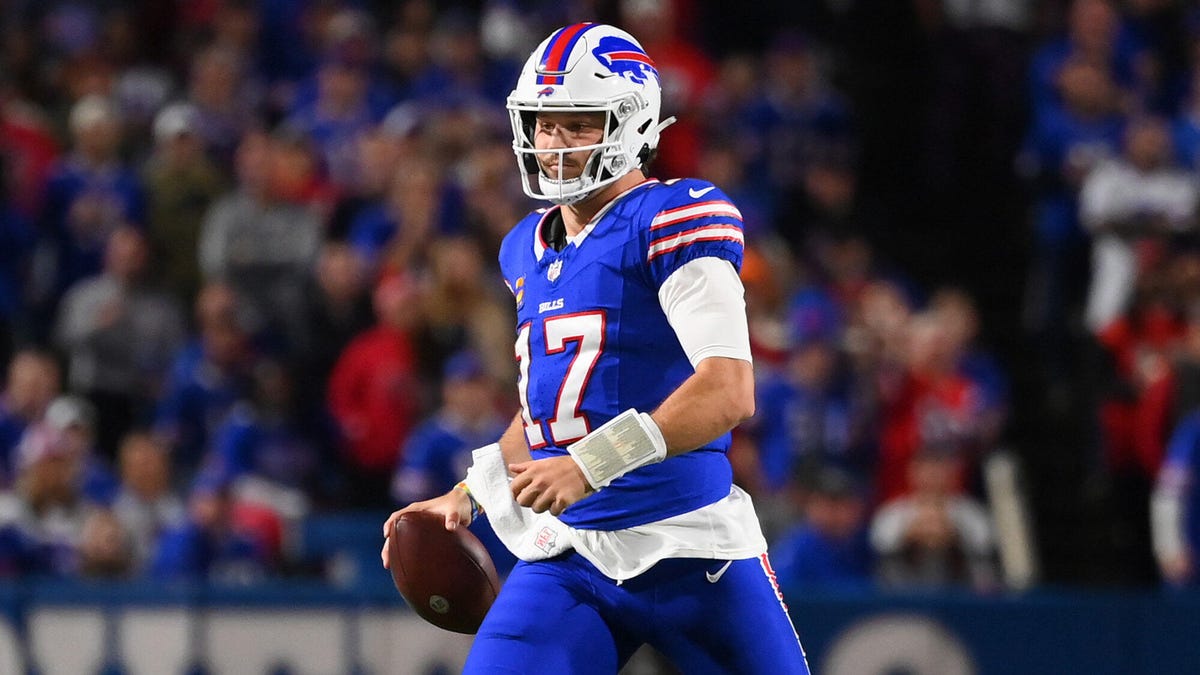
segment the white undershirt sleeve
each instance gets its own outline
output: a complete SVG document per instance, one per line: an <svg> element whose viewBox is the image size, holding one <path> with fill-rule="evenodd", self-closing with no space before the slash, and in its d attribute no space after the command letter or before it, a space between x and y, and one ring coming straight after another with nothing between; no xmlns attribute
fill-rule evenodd
<svg viewBox="0 0 1200 675"><path fill-rule="evenodd" d="M688 262L672 273L661 286L658 294L660 303L685 353L694 367L707 357L725 357L752 362L744 297L744 288L736 269L727 260L706 256Z"/></svg>

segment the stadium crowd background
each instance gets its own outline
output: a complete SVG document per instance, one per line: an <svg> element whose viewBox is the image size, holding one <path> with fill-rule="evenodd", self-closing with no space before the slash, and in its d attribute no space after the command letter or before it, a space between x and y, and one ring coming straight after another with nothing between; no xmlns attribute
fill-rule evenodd
<svg viewBox="0 0 1200 675"><path fill-rule="evenodd" d="M567 22L602 19L630 29L658 63L668 112L681 120L665 134L655 177L700 176L719 184L741 208L749 235L744 276L761 395L758 415L737 434L731 456L740 483L755 494L784 586L999 589L1002 583L980 466L1001 447L1022 459L1045 583L1152 587L1164 578L1152 555L1149 501L1169 437L1200 400L1200 255L1194 245L1200 140L1200 8L1187 1L819 0L752 4L658 0L535 1L209 0L169 2L7 1L0 10L0 336L0 577L156 578L248 583L267 577L335 575L328 561L297 560L291 543L304 520L329 514L378 512L443 491L464 474L469 450L495 438L515 409L511 302L494 267L502 235L533 205L519 191L504 100L536 38Z"/></svg>

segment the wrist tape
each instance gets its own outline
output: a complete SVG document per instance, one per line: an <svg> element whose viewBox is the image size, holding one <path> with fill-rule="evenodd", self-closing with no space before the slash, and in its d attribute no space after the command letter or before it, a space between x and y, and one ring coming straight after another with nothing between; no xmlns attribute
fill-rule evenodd
<svg viewBox="0 0 1200 675"><path fill-rule="evenodd" d="M618 415L580 440L568 446L567 451L579 466L590 486L598 490L628 472L645 465L662 461L667 455L666 443L660 429L648 414L629 409Z"/></svg>

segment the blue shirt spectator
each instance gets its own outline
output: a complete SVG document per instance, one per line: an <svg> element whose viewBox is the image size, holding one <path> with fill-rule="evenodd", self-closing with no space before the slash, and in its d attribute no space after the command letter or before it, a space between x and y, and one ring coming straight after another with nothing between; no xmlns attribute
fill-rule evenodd
<svg viewBox="0 0 1200 675"><path fill-rule="evenodd" d="M803 484L824 466L835 466L860 476L866 470L872 450L865 434L866 412L858 401L852 378L844 367L838 347L841 331L840 309L829 295L819 289L805 289L794 300L791 320L792 348L786 363L779 373L767 373L761 380L757 397L759 411L749 428L757 443L763 481L769 490L778 492L797 479Z"/></svg>
<svg viewBox="0 0 1200 675"><path fill-rule="evenodd" d="M1039 116L1034 123L1023 156L1038 179L1039 197L1036 207L1035 225L1038 242L1043 246L1059 248L1082 241L1083 236L1078 217L1078 190L1083 179L1090 170L1101 161L1116 155L1120 146L1125 121L1114 112L1083 116L1068 108L1054 108ZM1090 78L1098 73L1093 72L1082 76Z"/></svg>
<svg viewBox="0 0 1200 675"><path fill-rule="evenodd" d="M853 144L855 134L853 122L846 101L823 79L816 57L805 39L796 35L783 34L767 53L766 87L742 115L742 121L753 131L756 141L752 147L760 155L747 165L759 169L750 175L750 179L764 181L782 194L802 184L804 169L818 149L832 145Z"/></svg>
<svg viewBox="0 0 1200 675"><path fill-rule="evenodd" d="M423 162L418 164L398 166L385 202L366 207L353 219L348 237L351 244L366 263L368 269L374 271L389 264L401 268L407 263L422 262L423 248L438 236L460 232L465 218L465 208L461 192L441 175L438 169Z"/></svg>
<svg viewBox="0 0 1200 675"><path fill-rule="evenodd" d="M48 181L43 219L43 231L52 241L57 264L54 292L55 298L77 280L100 273L108 236L119 227L129 225L140 227L145 225L146 207L145 198L138 174L121 162L118 153L120 141L120 123L113 105L100 97L84 97L72 110L70 123L74 141L74 152L55 167Z"/></svg>
<svg viewBox="0 0 1200 675"><path fill-rule="evenodd" d="M214 435L212 452L223 468L234 478L249 474L278 486L295 489L310 494L318 486L322 467L322 439L329 440L333 432L321 427L324 416L301 413L294 404L293 381L282 362L266 359L255 365L251 398L234 406Z"/></svg>
<svg viewBox="0 0 1200 675"><path fill-rule="evenodd" d="M192 488L188 505L188 521L182 526L164 533L160 540L150 571L154 578L173 581L207 581L223 583L243 583L260 579L269 567L268 555L265 547L253 538L238 531L233 524L233 499L229 490L229 476L219 469L202 471Z"/></svg>
<svg viewBox="0 0 1200 675"><path fill-rule="evenodd" d="M359 183L357 148L359 138L371 132L396 102L396 98L384 85L372 78L368 69L361 64L334 59L323 64L317 72L313 92L301 92L305 97L297 102L284 124L290 129L303 134L315 144L327 174L335 186L352 191Z"/></svg>
<svg viewBox="0 0 1200 675"><path fill-rule="evenodd" d="M319 453L312 436L289 421L276 416L263 415L246 406L239 405L234 407L214 436L213 451L235 475L251 473L274 482L293 487L304 487L312 480L319 465Z"/></svg>
<svg viewBox="0 0 1200 675"><path fill-rule="evenodd" d="M832 469L821 472L812 484L812 490L806 493L803 522L785 533L771 544L771 554L778 581L785 591L796 588L841 591L866 590L872 587L873 558L867 535L865 520L866 508L859 486L849 474Z"/></svg>
<svg viewBox="0 0 1200 675"><path fill-rule="evenodd" d="M155 427L173 441L176 466L188 469L196 467L205 453L215 430L245 391L245 379L240 373L228 371L211 362L199 341L193 341L180 353L168 377L163 396L156 412Z"/></svg>
<svg viewBox="0 0 1200 675"><path fill-rule="evenodd" d="M180 351L168 375L155 414L155 429L171 443L175 467L185 471L180 475L185 481L207 451L214 431L235 403L244 396L248 386L248 374L253 358L253 349L250 336L243 326L238 297L230 287L220 284L211 284L202 290L196 302L196 315L200 334Z"/></svg>
<svg viewBox="0 0 1200 675"><path fill-rule="evenodd" d="M1031 79L1031 97L1036 114L1061 105L1063 96L1059 90L1059 77L1065 64L1074 59L1088 60L1105 68L1121 89L1132 92L1138 88L1138 62L1144 51L1144 46L1134 31L1124 24L1116 9L1105 0L1085 0L1074 3L1068 21L1067 32L1037 50L1030 63Z"/></svg>
<svg viewBox="0 0 1200 675"><path fill-rule="evenodd" d="M405 444L402 462L397 470L393 484L393 495L398 502L405 503L431 498L443 493L464 478L472 462L471 451L496 441L505 430L502 419L494 416L487 420L482 427L476 427L452 414L442 411L432 416L416 428Z"/></svg>

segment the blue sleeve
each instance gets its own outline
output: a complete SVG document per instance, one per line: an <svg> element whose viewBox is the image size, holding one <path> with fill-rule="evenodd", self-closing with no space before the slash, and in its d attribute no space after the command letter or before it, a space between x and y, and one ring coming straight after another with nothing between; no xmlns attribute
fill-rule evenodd
<svg viewBox="0 0 1200 675"><path fill-rule="evenodd" d="M150 568L152 577L161 580L183 580L190 579L197 580L201 578L204 567L200 550L200 533L192 526L187 526L166 532L160 538L155 556Z"/></svg>
<svg viewBox="0 0 1200 675"><path fill-rule="evenodd" d="M1190 124L1186 118L1181 116L1174 121L1172 128L1172 135L1175 151L1180 161L1184 166L1193 170L1197 168L1197 159L1200 154L1200 129Z"/></svg>
<svg viewBox="0 0 1200 675"><path fill-rule="evenodd" d="M434 462L436 454L437 435L431 425L423 424L417 427L404 444L404 448L401 454L401 468L411 470L418 470L430 472L435 470Z"/></svg>
<svg viewBox="0 0 1200 675"><path fill-rule="evenodd" d="M14 524L0 526L0 579L19 579L22 575L37 574L48 569L46 562L40 551L36 541L28 534Z"/></svg>
<svg viewBox="0 0 1200 675"><path fill-rule="evenodd" d="M1063 40L1059 39L1043 47L1032 56L1029 68L1030 75L1029 86L1030 101L1035 112L1042 112L1057 105L1059 98L1055 84L1056 77L1066 57Z"/></svg>
<svg viewBox="0 0 1200 675"><path fill-rule="evenodd" d="M99 460L93 458L87 462L83 469L81 492L89 501L107 508L111 506L120 489L120 484L115 475Z"/></svg>
<svg viewBox="0 0 1200 675"><path fill-rule="evenodd" d="M179 433L183 412L185 405L186 392L184 384L172 374L165 385L163 395L154 409L154 425L156 429L165 432L173 437Z"/></svg>
<svg viewBox="0 0 1200 675"><path fill-rule="evenodd" d="M1066 142L1064 138L1065 134L1061 124L1057 110L1052 110L1044 113L1036 117L1031 135L1030 148L1037 159L1042 170L1057 172L1061 166Z"/></svg>
<svg viewBox="0 0 1200 675"><path fill-rule="evenodd" d="M213 452L220 460L222 465L230 476L237 476L250 471L253 467L253 456L257 441L256 428L243 412L233 414L219 429L213 442Z"/></svg>
<svg viewBox="0 0 1200 675"><path fill-rule="evenodd" d="M388 217L386 211L382 205L371 205L358 213L353 219L348 236L351 246L373 264L381 253L387 242L393 235L396 229L395 225Z"/></svg>
<svg viewBox="0 0 1200 675"><path fill-rule="evenodd" d="M671 193L650 216L650 223L645 232L646 262L656 287L660 286L674 272L688 262L701 257L716 257L729 261L739 272L742 264L744 244L744 228L741 213L724 192L707 181L688 179L665 186Z"/></svg>
<svg viewBox="0 0 1200 675"><path fill-rule="evenodd" d="M801 585L807 580L801 568L801 550L804 546L805 530L804 526L798 526L783 534L778 540L771 543L769 550L770 560L779 584L785 589Z"/></svg>
<svg viewBox="0 0 1200 675"><path fill-rule="evenodd" d="M1165 452L1164 467L1169 466L1174 469L1179 470L1194 471L1197 458L1197 448L1200 444L1200 414L1192 414L1185 418L1176 428L1170 438Z"/></svg>
<svg viewBox="0 0 1200 675"><path fill-rule="evenodd" d="M792 462L790 445L784 413L785 404L791 397L786 387L775 381L761 388L759 395L761 419L757 431L759 465L763 477L771 489L783 488L790 479L790 470Z"/></svg>
<svg viewBox="0 0 1200 675"><path fill-rule="evenodd" d="M418 426L405 442L393 476L392 489L392 496L398 503L405 504L437 496L450 487L439 488L435 464L436 435L429 421Z"/></svg>

